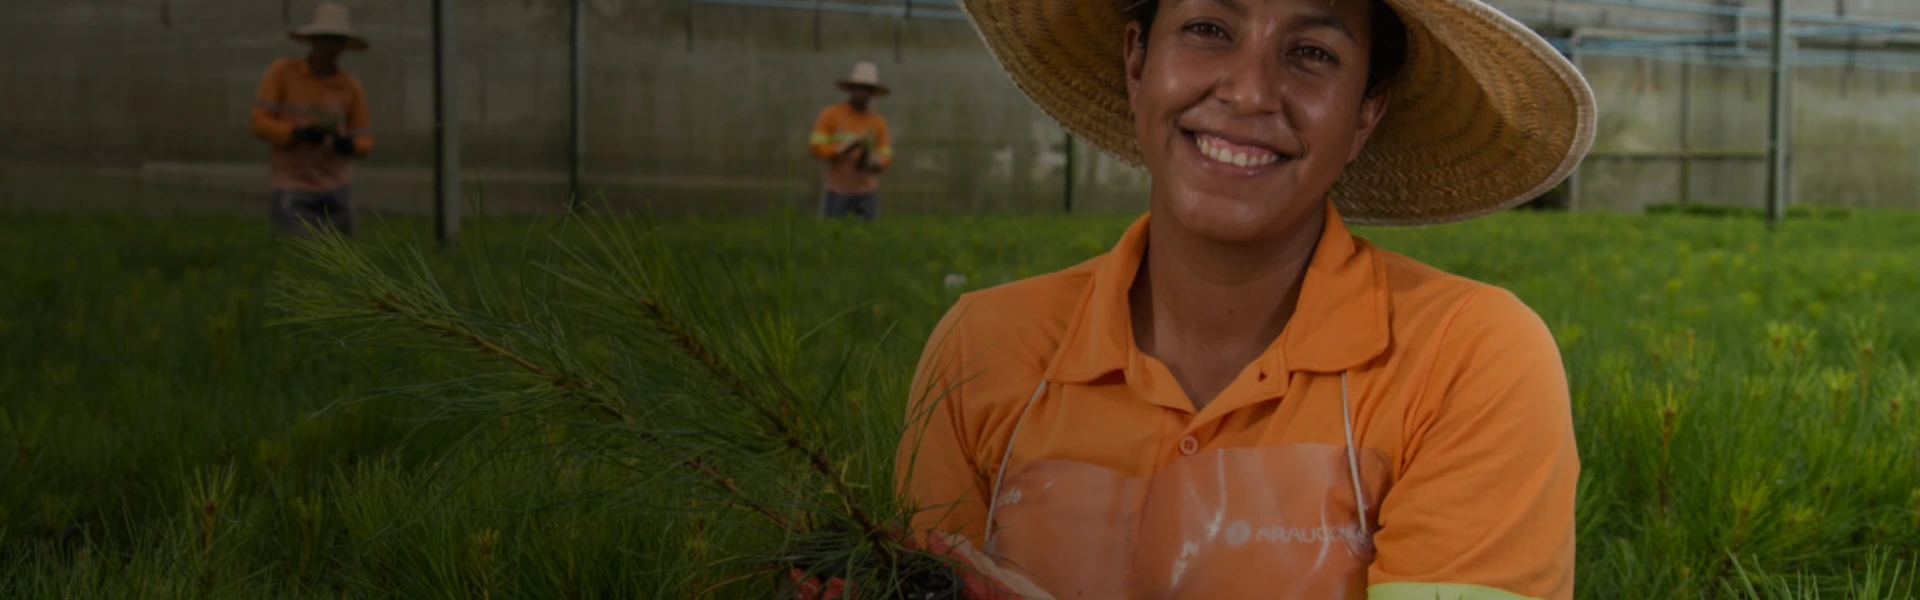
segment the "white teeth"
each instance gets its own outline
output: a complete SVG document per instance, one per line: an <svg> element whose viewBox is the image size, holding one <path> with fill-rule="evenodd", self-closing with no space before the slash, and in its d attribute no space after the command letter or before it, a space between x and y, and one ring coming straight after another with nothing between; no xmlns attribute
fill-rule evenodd
<svg viewBox="0 0 1920 600"><path fill-rule="evenodd" d="M1198 147L1204 156L1216 161L1242 167L1263 166L1277 161L1278 156L1270 153L1265 153L1260 156L1253 156L1228 150L1217 145L1215 138L1203 134L1196 136Z"/></svg>

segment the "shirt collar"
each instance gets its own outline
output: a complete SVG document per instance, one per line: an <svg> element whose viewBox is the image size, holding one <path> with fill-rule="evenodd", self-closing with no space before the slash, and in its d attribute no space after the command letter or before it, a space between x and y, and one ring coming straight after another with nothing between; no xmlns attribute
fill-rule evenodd
<svg viewBox="0 0 1920 600"><path fill-rule="evenodd" d="M1389 307L1384 263L1364 240L1352 236L1332 203L1328 202L1326 223L1309 264L1295 312L1277 341L1255 361L1271 372L1303 371L1338 372L1363 364L1387 350ZM1141 215L1100 262L1079 303L1064 340L1045 376L1050 380L1083 384L1116 371L1127 371L1134 351L1128 295L1145 250L1148 215Z"/></svg>

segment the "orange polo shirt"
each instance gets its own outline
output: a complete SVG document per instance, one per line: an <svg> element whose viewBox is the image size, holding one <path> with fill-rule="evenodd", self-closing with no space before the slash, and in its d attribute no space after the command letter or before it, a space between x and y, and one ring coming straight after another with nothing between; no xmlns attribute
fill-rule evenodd
<svg viewBox="0 0 1920 600"><path fill-rule="evenodd" d="M812 156L826 162L825 187L836 194L858 195L876 192L878 187L878 174L860 171L855 155L835 159L834 155L843 144L867 136L873 137L873 160L883 169L891 164L892 150L887 122L870 107L864 111L855 111L850 104L844 102L826 107L817 117L810 135L809 151Z"/></svg>
<svg viewBox="0 0 1920 600"><path fill-rule="evenodd" d="M1575 564L1574 499L1579 470L1566 377L1555 341L1540 317L1507 290L1445 273L1352 236L1330 204L1328 220L1307 271L1296 311L1278 339L1203 410L1197 411L1165 366L1133 345L1127 293L1143 257L1148 219L1142 215L1109 252L1072 268L966 294L947 312L931 336L914 377L913 423L900 447L899 480L906 498L922 507L914 528L956 532L982 545L986 503L1017 421L1043 378L1049 384L1027 411L1007 472L1041 458L1093 464L1132 477L1150 477L1182 457L1213 450L1298 444L1344 449L1342 373L1346 373L1355 443L1362 451L1375 554L1364 575L1368 599L1571 599Z"/></svg>
<svg viewBox="0 0 1920 600"><path fill-rule="evenodd" d="M294 130L312 124L330 126L337 134L354 138L355 157L367 155L373 144L365 93L360 81L342 69L325 78L315 76L305 58L281 58L271 64L261 80L250 118L250 128L255 136L271 145L270 171L274 188L304 191L329 191L351 184L353 177L351 161L324 144L294 143Z"/></svg>

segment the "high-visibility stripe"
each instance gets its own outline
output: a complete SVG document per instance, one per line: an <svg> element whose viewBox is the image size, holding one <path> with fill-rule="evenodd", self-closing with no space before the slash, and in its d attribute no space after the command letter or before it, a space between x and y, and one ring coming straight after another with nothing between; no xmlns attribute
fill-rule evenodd
<svg viewBox="0 0 1920 600"><path fill-rule="evenodd" d="M825 144L830 143L831 139L828 134L816 131L811 134L811 144Z"/></svg>
<svg viewBox="0 0 1920 600"><path fill-rule="evenodd" d="M892 155L892 150L890 146L884 146L886 147L881 147L877 150L882 156L891 157Z"/></svg>
<svg viewBox="0 0 1920 600"><path fill-rule="evenodd" d="M1510 592L1477 585L1452 583L1421 583L1400 582L1374 585L1368 588L1368 600L1539 600Z"/></svg>

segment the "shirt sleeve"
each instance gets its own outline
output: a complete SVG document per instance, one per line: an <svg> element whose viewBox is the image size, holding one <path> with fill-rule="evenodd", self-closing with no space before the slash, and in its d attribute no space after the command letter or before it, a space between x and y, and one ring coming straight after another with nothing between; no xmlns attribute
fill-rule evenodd
<svg viewBox="0 0 1920 600"><path fill-rule="evenodd" d="M354 141L355 156L365 156L372 150L374 138L371 132L369 109L363 86L356 80L353 86L353 96L348 104L346 117L347 125L346 135L351 136Z"/></svg>
<svg viewBox="0 0 1920 600"><path fill-rule="evenodd" d="M255 103L250 113L249 123L252 133L258 138L274 146L284 146L292 142L294 126L285 116L286 93L282 74L284 61L275 61L263 75L256 93Z"/></svg>
<svg viewBox="0 0 1920 600"><path fill-rule="evenodd" d="M817 159L824 160L830 159L836 154L837 149L832 143L832 135L834 128L834 114L831 107L820 112L810 133L810 154Z"/></svg>
<svg viewBox="0 0 1920 600"><path fill-rule="evenodd" d="M919 537L934 531L958 534L976 542L983 536L989 487L966 440L971 439L966 432L963 382L967 375L958 371L966 352L960 325L961 306L957 305L944 315L926 344L914 374L907 404L907 426L898 448L896 475L903 501L912 504L912 526Z"/></svg>
<svg viewBox="0 0 1920 600"><path fill-rule="evenodd" d="M1401 476L1381 503L1376 558L1369 570L1369 600L1572 600L1575 548L1574 507L1579 468L1567 381L1559 351L1548 328L1536 314L1508 291L1484 289L1466 301L1439 337L1443 349L1410 420Z"/></svg>

